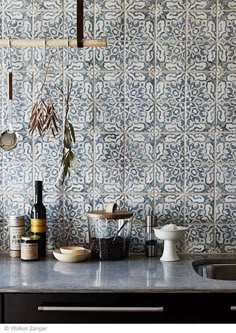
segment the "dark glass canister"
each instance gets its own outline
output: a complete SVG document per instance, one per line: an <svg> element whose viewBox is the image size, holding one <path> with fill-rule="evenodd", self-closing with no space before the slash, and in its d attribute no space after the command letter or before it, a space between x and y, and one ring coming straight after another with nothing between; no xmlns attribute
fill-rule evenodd
<svg viewBox="0 0 236 333"><path fill-rule="evenodd" d="M106 210L100 210L87 212L89 230L90 240L90 249L93 257L102 260L116 260L128 257L129 253L130 245L130 241L132 226L132 221L133 213L126 210L117 210L117 206L114 202L107 205Z"/></svg>

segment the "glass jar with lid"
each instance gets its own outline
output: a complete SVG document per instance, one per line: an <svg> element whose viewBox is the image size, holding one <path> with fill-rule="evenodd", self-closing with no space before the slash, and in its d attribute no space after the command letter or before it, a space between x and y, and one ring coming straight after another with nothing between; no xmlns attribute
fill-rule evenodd
<svg viewBox="0 0 236 333"><path fill-rule="evenodd" d="M129 253L131 232L132 226L132 221L133 213L126 210L117 210L117 206L114 202L107 205L105 210L90 211L86 213L89 220L90 248L93 257L98 258L101 260L115 260L124 258L128 257Z"/></svg>

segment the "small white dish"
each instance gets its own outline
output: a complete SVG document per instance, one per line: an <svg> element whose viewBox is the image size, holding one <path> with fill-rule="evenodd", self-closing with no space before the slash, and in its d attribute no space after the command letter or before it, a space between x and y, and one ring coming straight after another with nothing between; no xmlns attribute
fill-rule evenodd
<svg viewBox="0 0 236 333"><path fill-rule="evenodd" d="M185 232L188 228L180 226L175 230L163 230L161 227L153 228L155 235L158 239L164 240L164 248L162 256L159 260L166 261L176 261L180 260L176 252L176 241L182 238L183 237Z"/></svg>
<svg viewBox="0 0 236 333"><path fill-rule="evenodd" d="M86 253L86 249L84 247L76 246L62 246L64 247L60 247L60 249L61 253L66 254L76 254L81 255Z"/></svg>
<svg viewBox="0 0 236 333"><path fill-rule="evenodd" d="M86 251L82 254L70 253L64 254L66 253L61 253L61 250L59 249L55 249L54 251L53 249L53 254L56 259L62 262L72 263L73 262L79 262L87 260L90 257L91 251L87 249L83 249Z"/></svg>

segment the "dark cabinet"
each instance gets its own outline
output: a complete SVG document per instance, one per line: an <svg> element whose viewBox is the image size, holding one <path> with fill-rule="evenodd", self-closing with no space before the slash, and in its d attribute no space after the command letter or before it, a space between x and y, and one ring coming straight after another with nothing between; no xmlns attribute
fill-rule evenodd
<svg viewBox="0 0 236 333"><path fill-rule="evenodd" d="M109 293L48 294L44 293L38 294L9 294L4 294L4 322L7 323L236 323L236 294L194 293Z"/></svg>

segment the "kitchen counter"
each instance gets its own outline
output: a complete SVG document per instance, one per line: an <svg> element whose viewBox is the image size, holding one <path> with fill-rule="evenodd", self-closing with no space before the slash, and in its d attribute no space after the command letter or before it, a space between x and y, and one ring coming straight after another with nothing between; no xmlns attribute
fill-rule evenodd
<svg viewBox="0 0 236 333"><path fill-rule="evenodd" d="M111 293L116 292L133 293L146 292L144 293L201 292L236 292L236 281L220 281L203 278L198 275L194 270L192 266L192 261L203 258L221 258L218 256L181 256L181 260L177 262L162 262L157 258L148 258L140 256L133 256L126 260L114 261L88 261L77 263L63 263L55 260L53 256L49 255L46 259L34 262L23 262L18 258L11 258L7 255L2 254L0 257L0 291L3 293L24 293L29 292L38 293L71 293L104 292ZM227 258L231 258L228 254Z"/></svg>

